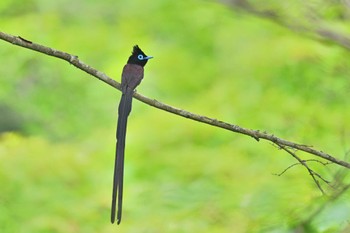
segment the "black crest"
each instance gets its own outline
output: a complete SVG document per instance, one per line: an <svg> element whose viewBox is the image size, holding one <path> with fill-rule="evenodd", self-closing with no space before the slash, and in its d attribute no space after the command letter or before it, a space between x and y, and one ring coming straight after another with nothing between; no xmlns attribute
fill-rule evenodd
<svg viewBox="0 0 350 233"><path fill-rule="evenodd" d="M132 54L129 58L127 62L129 64L136 64L141 66L145 66L146 62L147 64L148 59L149 59L153 58L151 56L147 56L138 46L139 45L135 45L133 48Z"/></svg>

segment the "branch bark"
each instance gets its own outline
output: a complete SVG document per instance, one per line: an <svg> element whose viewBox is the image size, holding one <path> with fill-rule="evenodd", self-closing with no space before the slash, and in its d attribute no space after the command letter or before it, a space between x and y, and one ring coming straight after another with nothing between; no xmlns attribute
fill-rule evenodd
<svg viewBox="0 0 350 233"><path fill-rule="evenodd" d="M176 115L213 126L251 137L258 141L262 139L269 141L281 148L293 148L297 150L317 156L331 162L339 165L343 167L350 168L350 163L336 158L320 150L317 150L309 146L289 141L268 133L257 130L248 129L212 118L189 112L185 110L177 108L147 97L135 92L133 97L140 101L149 105ZM0 39L1 39L15 45L29 49L51 56L64 60L85 72L119 90L120 90L120 84L103 73L82 62L77 56L48 47L30 41L19 36L14 36L0 31Z"/></svg>

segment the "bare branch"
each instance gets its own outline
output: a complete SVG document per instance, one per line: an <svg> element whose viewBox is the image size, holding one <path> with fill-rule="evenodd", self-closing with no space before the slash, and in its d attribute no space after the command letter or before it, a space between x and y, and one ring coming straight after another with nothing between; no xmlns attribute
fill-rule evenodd
<svg viewBox="0 0 350 233"><path fill-rule="evenodd" d="M306 227L305 226L309 225L312 220L323 211L324 211L326 207L330 205L331 203L336 201L338 199L344 194L347 192L350 187L350 184L346 184L348 185L343 186L340 190L331 196L330 196L329 200L325 202L321 205L314 211L304 220L300 223L300 226Z"/></svg>
<svg viewBox="0 0 350 233"><path fill-rule="evenodd" d="M346 161L340 160L322 151L314 149L309 146L292 142L261 131L244 128L237 125L230 124L219 120L182 110L160 102L154 99L149 98L135 92L133 97L140 101L149 105L168 112L193 120L241 134L249 136L258 141L262 139L266 140L278 145L289 153L285 148L293 148L319 157L331 162L350 169L350 163ZM0 32L0 39L16 45L39 52L44 54L62 59L91 75L97 78L115 88L120 90L120 84L103 73L82 62L77 56L48 47L36 43L18 36L15 36Z"/></svg>
<svg viewBox="0 0 350 233"><path fill-rule="evenodd" d="M321 40L335 44L336 44L350 51L350 37L339 32L335 29L330 27L325 26L320 20L314 17L308 17L308 25L313 25L310 27L294 22L292 23L287 20L284 20L278 12L273 10L262 10L257 8L246 0L220 0L224 3L236 9L239 9L262 18L268 19L278 24L288 28L294 31L303 33L310 36L310 33L315 35ZM312 12L313 8L308 11Z"/></svg>
<svg viewBox="0 0 350 233"><path fill-rule="evenodd" d="M319 182L316 177L317 177L326 183L329 184L330 182L326 180L320 175L314 171L307 165L306 161L301 159L292 151L288 148L282 145L279 145L281 149L285 150L288 153L297 160L299 161L299 163L305 167L311 176L315 183L319 189L323 194L325 193Z"/></svg>
<svg viewBox="0 0 350 233"><path fill-rule="evenodd" d="M294 166L301 165L303 164L300 163L295 163L291 165L284 169L282 172L273 174L274 175L278 176L282 176L285 173L290 169L294 167ZM308 159L306 160L301 160L306 163L311 162L316 162L321 164L325 166L333 163L329 162L325 162L315 159Z"/></svg>

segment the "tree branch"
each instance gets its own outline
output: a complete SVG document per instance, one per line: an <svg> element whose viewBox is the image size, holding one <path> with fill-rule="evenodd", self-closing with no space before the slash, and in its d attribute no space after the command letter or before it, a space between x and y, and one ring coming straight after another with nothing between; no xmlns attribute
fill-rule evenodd
<svg viewBox="0 0 350 233"><path fill-rule="evenodd" d="M324 26L322 22L319 18L315 17L307 17L308 24L313 26L306 26L299 23L292 23L286 20L281 17L280 13L274 10L270 9L259 9L252 4L246 0L220 0L225 4L229 5L236 9L240 9L251 14L259 17L268 19L280 25L288 28L294 31L303 33L310 36L309 32L314 35L321 40L335 44L348 50L350 50L350 37L341 33L334 29L330 27ZM316 9L309 9L310 12L314 12Z"/></svg>
<svg viewBox="0 0 350 233"><path fill-rule="evenodd" d="M350 168L350 163L336 158L327 153L313 148L309 146L289 141L264 132L260 132L259 130L254 130L245 128L231 124L212 118L193 113L180 109L171 106L160 102L154 99L151 99L135 92L133 97L140 101L149 105L168 112L193 120L210 125L252 137L253 138L258 141L262 139L269 141L281 148L285 150L285 148L292 148L317 156L326 160L347 168ZM103 73L82 62L77 56L35 43L19 36L15 36L0 32L0 39L19 46L39 52L44 54L62 59L68 62L76 67L97 78L115 88L120 90L120 84Z"/></svg>
<svg viewBox="0 0 350 233"><path fill-rule="evenodd" d="M314 219L328 207L331 203L336 201L338 199L349 190L350 186L350 184L346 184L348 185L343 186L340 190L335 193L325 202L321 205L309 215L306 219L302 220L296 228L297 229L308 229L308 227L313 220ZM298 232L304 232L302 231L295 231ZM347 231L342 231L345 232Z"/></svg>

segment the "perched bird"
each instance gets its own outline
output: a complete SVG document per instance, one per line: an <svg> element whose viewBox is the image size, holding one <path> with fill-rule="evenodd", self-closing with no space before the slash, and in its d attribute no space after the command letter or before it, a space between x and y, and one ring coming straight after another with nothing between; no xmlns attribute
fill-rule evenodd
<svg viewBox="0 0 350 233"><path fill-rule="evenodd" d="M117 219L117 224L121 223L122 211L123 183L124 167L124 158L125 142L127 122L128 116L131 111L132 103L132 99L134 90L140 83L143 78L144 74L144 67L148 60L153 57L145 55L143 51L136 44L133 48L132 54L129 58L126 65L124 67L122 73L121 88L122 92L122 96L119 104L118 113L118 119L116 137L117 141L116 146L116 154L114 171L113 186L112 198L111 215L111 221L113 224L115 220L116 208L116 202L118 202Z"/></svg>

